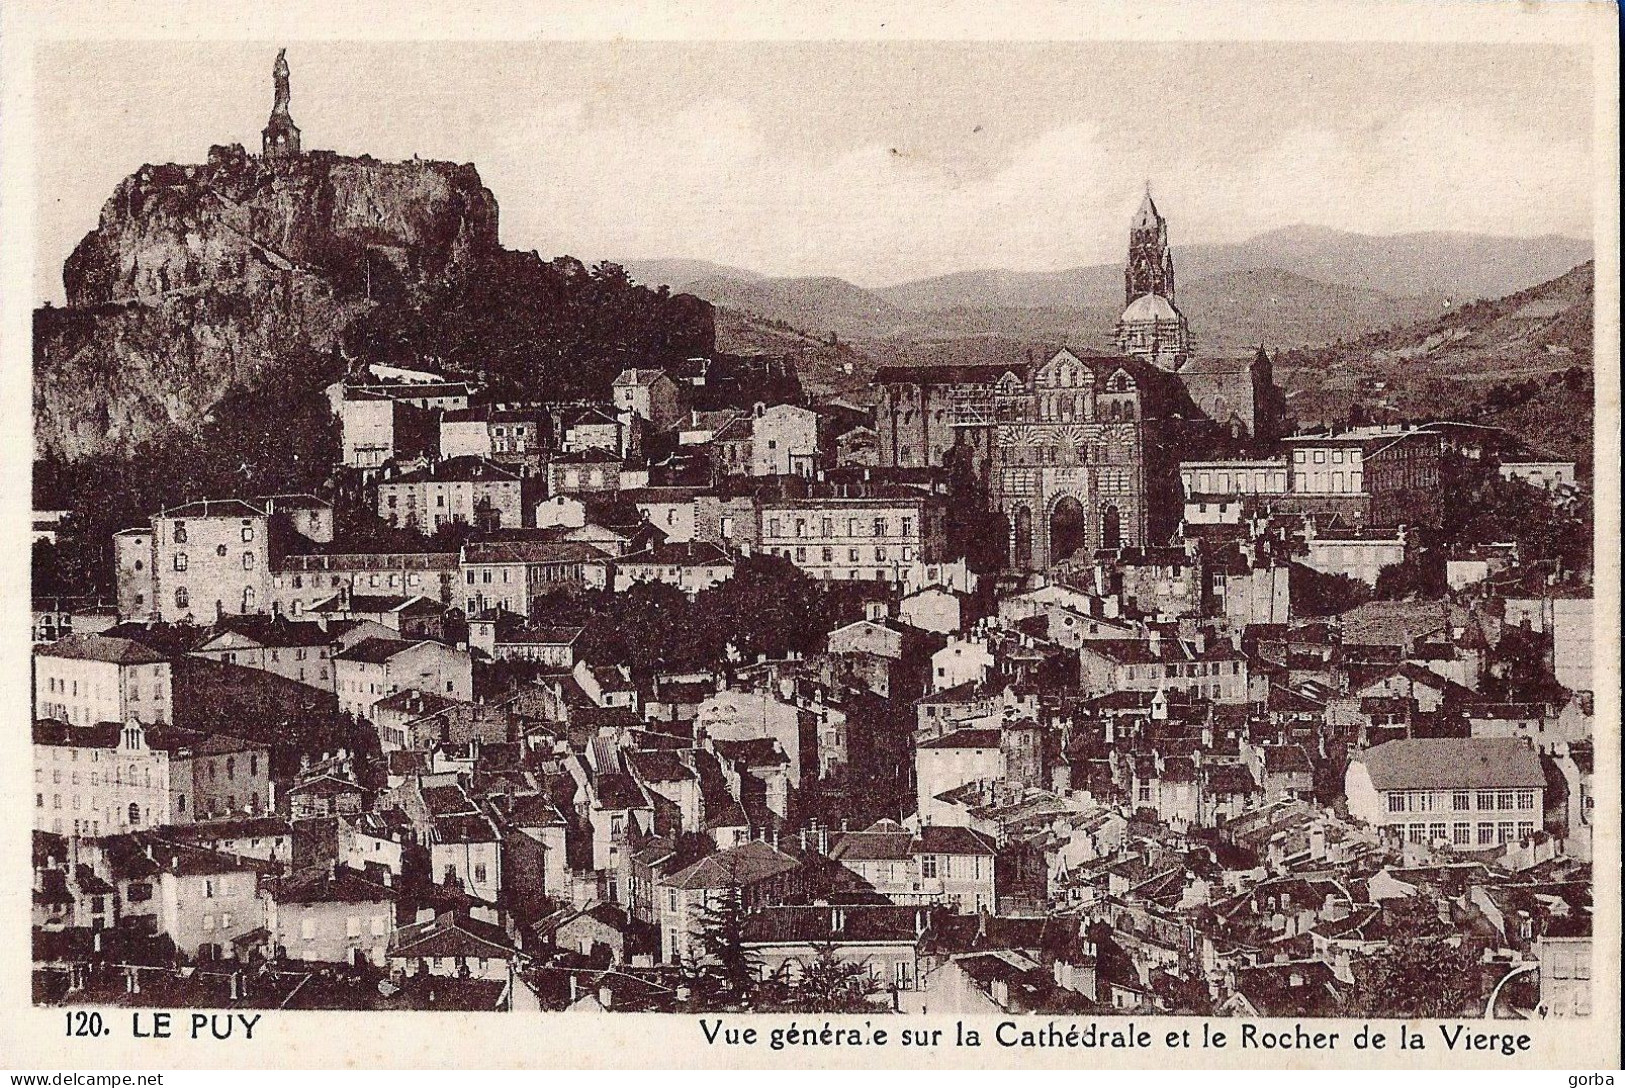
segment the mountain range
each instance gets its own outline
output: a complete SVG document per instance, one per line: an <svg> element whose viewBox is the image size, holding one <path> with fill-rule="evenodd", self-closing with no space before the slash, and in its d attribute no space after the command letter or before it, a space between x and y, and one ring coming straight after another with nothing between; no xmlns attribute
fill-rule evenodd
<svg viewBox="0 0 1625 1088"><path fill-rule="evenodd" d="M1458 233L1424 233L1377 237L1298 225L1271 231L1240 243L1174 247L1179 302L1203 351L1237 353L1262 340L1287 348L1324 344L1423 319L1475 298L1496 298L1553 278L1591 258L1590 242L1557 236L1518 238ZM621 261L633 279L691 293L761 323L786 327L815 336L864 341L984 337L1105 343L1123 303L1121 266L1098 265L1051 272L973 270L870 289L836 277L771 277L747 269L695 260Z"/></svg>

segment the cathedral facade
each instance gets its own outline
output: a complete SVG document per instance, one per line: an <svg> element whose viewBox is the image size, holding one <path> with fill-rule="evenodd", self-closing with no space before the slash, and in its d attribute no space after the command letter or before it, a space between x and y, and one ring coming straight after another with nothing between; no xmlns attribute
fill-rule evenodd
<svg viewBox="0 0 1625 1088"><path fill-rule="evenodd" d="M1012 373L999 383L1000 416L994 428L990 497L1008 521L1010 568L1017 570L1043 570L1081 553L1145 544L1147 534L1145 459L1146 412L1140 384L1119 359L1107 356L1086 357L1063 348L1022 380Z"/></svg>

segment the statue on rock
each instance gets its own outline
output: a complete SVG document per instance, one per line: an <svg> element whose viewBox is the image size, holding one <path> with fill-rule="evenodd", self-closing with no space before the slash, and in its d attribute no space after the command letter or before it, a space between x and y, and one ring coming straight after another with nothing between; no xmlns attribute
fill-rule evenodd
<svg viewBox="0 0 1625 1088"><path fill-rule="evenodd" d="M263 155L268 158L292 158L301 155L300 131L291 119L289 104L291 95L290 84L290 69L285 56L286 50L282 49L278 53L273 69L274 93L273 106L268 124L263 131Z"/></svg>

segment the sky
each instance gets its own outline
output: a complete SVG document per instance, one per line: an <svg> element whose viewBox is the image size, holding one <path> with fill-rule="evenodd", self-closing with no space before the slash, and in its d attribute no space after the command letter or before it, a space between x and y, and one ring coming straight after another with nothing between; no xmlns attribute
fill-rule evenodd
<svg viewBox="0 0 1625 1088"><path fill-rule="evenodd" d="M1148 179L1178 245L1239 241L1276 227L1305 224L1380 235L1428 230L1591 236L1591 56L1561 47L1417 44L877 43L51 43L35 54L36 287L41 299L61 300L60 262L91 228L117 182L146 162L203 162L210 144L240 142L256 151L272 98L271 67L278 44L289 49L293 114L307 149L474 162L499 204L505 246L596 259L698 258L775 275L834 275L871 287L970 269L1053 270L1122 260L1128 220Z"/></svg>

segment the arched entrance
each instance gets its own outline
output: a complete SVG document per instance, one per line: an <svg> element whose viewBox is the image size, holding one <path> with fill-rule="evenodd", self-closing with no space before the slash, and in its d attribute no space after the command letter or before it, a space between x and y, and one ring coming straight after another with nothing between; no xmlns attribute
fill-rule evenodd
<svg viewBox="0 0 1625 1088"><path fill-rule="evenodd" d="M1115 505L1107 505L1102 512L1101 539L1101 548L1107 550L1117 550L1121 545L1121 518L1118 509Z"/></svg>
<svg viewBox="0 0 1625 1088"><path fill-rule="evenodd" d="M1031 510L1026 506L1021 506L1016 509L1014 518L1013 567L1018 570L1031 568L1033 553L1033 527Z"/></svg>
<svg viewBox="0 0 1625 1088"><path fill-rule="evenodd" d="M1050 546L1050 560L1052 565L1069 559L1087 544L1087 520L1084 508L1076 497L1064 496L1056 502L1051 512L1049 538Z"/></svg>

